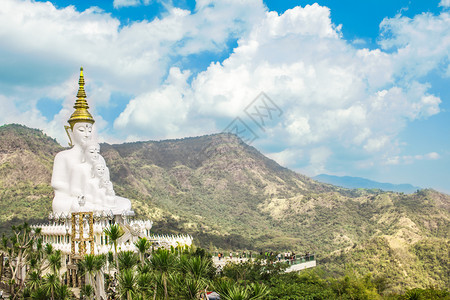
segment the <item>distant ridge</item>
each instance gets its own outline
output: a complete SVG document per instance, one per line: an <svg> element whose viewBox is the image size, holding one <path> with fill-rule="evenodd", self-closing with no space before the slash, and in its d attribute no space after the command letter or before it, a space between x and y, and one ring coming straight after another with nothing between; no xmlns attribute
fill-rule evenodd
<svg viewBox="0 0 450 300"><path fill-rule="evenodd" d="M390 191L408 193L413 193L423 188L414 186L410 184L400 184L382 183L359 177L343 176L337 176L324 174L320 174L312 178L320 182L340 186L345 188L349 188L353 189L357 188L374 189L378 189L386 191Z"/></svg>

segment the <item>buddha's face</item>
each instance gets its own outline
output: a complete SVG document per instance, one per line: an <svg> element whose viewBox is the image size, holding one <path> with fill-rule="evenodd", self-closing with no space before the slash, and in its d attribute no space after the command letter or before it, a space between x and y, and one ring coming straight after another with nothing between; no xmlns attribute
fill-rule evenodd
<svg viewBox="0 0 450 300"><path fill-rule="evenodd" d="M110 181L106 178L104 176L101 180L100 186L106 188L107 188L108 185Z"/></svg>
<svg viewBox="0 0 450 300"><path fill-rule="evenodd" d="M73 128L72 134L73 138L73 143L80 146L84 147L90 139L91 138L92 130L92 125L91 123L83 122L79 122L81 123L76 123Z"/></svg>
<svg viewBox="0 0 450 300"><path fill-rule="evenodd" d="M100 148L99 144L95 144L88 144L86 148L85 153L88 162L95 162L99 161L100 153L99 155L100 149Z"/></svg>
<svg viewBox="0 0 450 300"><path fill-rule="evenodd" d="M104 176L105 172L105 165L99 163L94 166L94 173L96 177L101 178Z"/></svg>
<svg viewBox="0 0 450 300"><path fill-rule="evenodd" d="M103 185L106 190L108 196L109 195L114 196L115 194L113 187L113 186L112 182L108 180L104 180Z"/></svg>

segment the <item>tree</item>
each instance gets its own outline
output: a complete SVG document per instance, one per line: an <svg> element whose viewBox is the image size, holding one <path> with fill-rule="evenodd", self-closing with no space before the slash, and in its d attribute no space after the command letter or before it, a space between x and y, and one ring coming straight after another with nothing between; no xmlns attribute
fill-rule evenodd
<svg viewBox="0 0 450 300"><path fill-rule="evenodd" d="M251 283L251 284L247 286L249 293L249 299L254 300L261 299L265 299L265 297L269 294L270 290L269 289L266 285L255 282L256 283Z"/></svg>
<svg viewBox="0 0 450 300"><path fill-rule="evenodd" d="M135 252L131 251L123 251L119 253L117 257L119 269L121 271L127 269L131 269L138 263L139 259Z"/></svg>
<svg viewBox="0 0 450 300"><path fill-rule="evenodd" d="M150 260L150 263L152 267L156 272L160 273L163 284L164 290L164 299L168 299L168 279L169 275L176 267L176 257L169 250L163 249L159 249L156 251L154 251Z"/></svg>
<svg viewBox="0 0 450 300"><path fill-rule="evenodd" d="M50 295L52 300L55 299L55 291L59 288L60 284L59 280L56 274L47 274L44 278L44 284L43 286L47 293L47 295Z"/></svg>
<svg viewBox="0 0 450 300"><path fill-rule="evenodd" d="M376 290L376 288L371 279L371 273L367 274L365 277L361 278L358 277L353 274L349 273L342 278L336 279L331 281L332 288L333 288L336 294L340 297L344 295L352 299L379 299L380 297Z"/></svg>
<svg viewBox="0 0 450 300"><path fill-rule="evenodd" d="M154 278L153 277L151 273L147 272L138 272L137 278L136 281L137 286L144 299L149 299L152 291Z"/></svg>
<svg viewBox="0 0 450 300"><path fill-rule="evenodd" d="M80 299L84 299L84 297L86 297L91 300L94 292L92 286L88 284L87 284L83 286L82 286L80 290Z"/></svg>
<svg viewBox="0 0 450 300"><path fill-rule="evenodd" d="M221 299L226 300L253 300L266 299L266 297L269 293L269 289L263 284L253 283L242 285L238 283L225 278L219 280L214 283L214 290L220 295Z"/></svg>
<svg viewBox="0 0 450 300"><path fill-rule="evenodd" d="M24 274L29 256L32 252L34 243L39 236L40 231L38 230L33 232L31 227L26 222L22 225L16 226L12 226L13 235L9 238L3 237L1 245L3 250L7 252L9 257L8 264L11 276L9 280L11 294L13 299L17 298L16 290L22 290L26 275Z"/></svg>
<svg viewBox="0 0 450 300"><path fill-rule="evenodd" d="M119 268L117 260L117 247L118 239L123 236L124 232L120 225L118 224L111 224L109 227L104 229L105 234L108 236L109 243L113 245L114 247L114 257L116 261L116 266L117 270Z"/></svg>
<svg viewBox="0 0 450 300"><path fill-rule="evenodd" d="M41 279L39 273L36 271L34 271L28 274L28 280L27 284L28 286L31 290L32 291L36 290L41 284Z"/></svg>
<svg viewBox="0 0 450 300"><path fill-rule="evenodd" d="M61 268L61 263L62 257L61 252L62 251L58 250L48 256L49 265L53 273L54 274L58 276L58 280L60 276L59 271Z"/></svg>
<svg viewBox="0 0 450 300"><path fill-rule="evenodd" d="M207 288L207 281L203 278L199 278L192 276L194 275L188 274L179 273L173 276L173 282L176 293L177 296L183 299L187 299L192 300L200 298L201 291Z"/></svg>
<svg viewBox="0 0 450 300"><path fill-rule="evenodd" d="M95 275L99 274L104 266L107 258L103 255L95 255L89 254L85 255L84 259L80 261L78 265L79 269L84 276L86 276L86 280L91 287L93 287L93 291L94 295L99 296L99 291L97 285L95 281Z"/></svg>
<svg viewBox="0 0 450 300"><path fill-rule="evenodd" d="M141 265L144 265L145 259L145 253L150 249L151 245L149 241L144 237L145 238L139 238L139 240L134 243L139 252L140 259Z"/></svg>
<svg viewBox="0 0 450 300"><path fill-rule="evenodd" d="M72 297L72 293L70 290L67 285L60 285L56 290L56 295L57 293L58 300L68 300L74 298Z"/></svg>
<svg viewBox="0 0 450 300"><path fill-rule="evenodd" d="M48 300L48 295L46 289L44 287L40 287L31 293L31 299L36 300Z"/></svg>
<svg viewBox="0 0 450 300"><path fill-rule="evenodd" d="M136 285L136 278L132 269L125 269L120 272L118 279L118 280L120 295L128 300L131 300L135 293Z"/></svg>
<svg viewBox="0 0 450 300"><path fill-rule="evenodd" d="M52 254L53 252L53 248L52 244L47 243L44 247L44 253L48 256Z"/></svg>
<svg viewBox="0 0 450 300"><path fill-rule="evenodd" d="M213 265L212 261L210 257L202 256L195 256L191 257L187 255L183 255L180 260L180 267L183 272L190 274L196 279L199 279L203 277L208 277L212 274L210 273L215 271Z"/></svg>
<svg viewBox="0 0 450 300"><path fill-rule="evenodd" d="M90 254L86 255L85 255L84 259L78 262L78 268L83 276L85 276L87 284L91 286L92 287L94 287L94 284L93 279L96 271L95 262L95 255Z"/></svg>

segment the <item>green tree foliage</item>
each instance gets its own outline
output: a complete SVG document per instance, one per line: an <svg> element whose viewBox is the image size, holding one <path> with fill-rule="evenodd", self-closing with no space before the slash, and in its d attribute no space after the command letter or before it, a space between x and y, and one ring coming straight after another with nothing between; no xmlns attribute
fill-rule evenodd
<svg viewBox="0 0 450 300"><path fill-rule="evenodd" d="M169 297L168 292L168 284L169 276L176 267L176 257L173 253L168 250L164 249L159 249L153 253L150 259L150 263L153 269L161 275L163 285L164 289L164 298L166 299Z"/></svg>
<svg viewBox="0 0 450 300"><path fill-rule="evenodd" d="M43 284L44 289L46 292L48 296L49 294L51 298L50 299L54 300L55 298L56 290L60 287L60 283L56 274L48 274L44 277Z"/></svg>
<svg viewBox="0 0 450 300"><path fill-rule="evenodd" d="M119 287L120 295L122 299L132 300L133 296L135 295L137 284L137 279L132 269L122 269L118 278Z"/></svg>
<svg viewBox="0 0 450 300"><path fill-rule="evenodd" d="M48 256L49 265L53 273L54 274L58 276L58 278L60 277L59 274L59 270L60 270L62 265L61 262L62 258L62 254L60 250L56 250L58 251L55 251Z"/></svg>
<svg viewBox="0 0 450 300"><path fill-rule="evenodd" d="M57 299L60 300L69 300L74 298L73 295L72 290L71 292L67 285L60 285L56 290Z"/></svg>
<svg viewBox="0 0 450 300"><path fill-rule="evenodd" d="M227 277L236 281L247 281L251 280L256 281L270 280L271 278L283 273L287 269L288 265L284 263L271 263L267 264L261 259L257 259L254 261L249 261L243 262L236 264L227 264L223 269L223 276Z"/></svg>
<svg viewBox="0 0 450 300"><path fill-rule="evenodd" d="M131 251L121 251L123 252L119 252L118 257L117 255L119 269L120 271L134 268L139 261L139 257L138 256L135 252Z"/></svg>
<svg viewBox="0 0 450 300"><path fill-rule="evenodd" d="M221 299L230 300L247 300L266 299L269 293L269 289L263 284L255 282L249 283L251 284L246 284L235 282L227 278L221 278L215 282L213 286L215 290L219 293Z"/></svg>
<svg viewBox="0 0 450 300"><path fill-rule="evenodd" d="M86 284L82 286L80 290L80 298L83 299L86 297L88 299L92 299L94 294L94 290L92 286L88 284Z"/></svg>
<svg viewBox="0 0 450 300"><path fill-rule="evenodd" d="M108 238L108 242L112 245L114 246L114 252L115 258L117 255L117 246L119 238L123 236L124 235L124 231L119 224L111 224L110 226L104 229L104 232ZM116 265L117 269L119 268L118 264L117 263ZM116 264L117 262L117 260L116 259Z"/></svg>
<svg viewBox="0 0 450 300"><path fill-rule="evenodd" d="M18 290L22 290L26 278L23 278L22 271L28 267L28 263L33 256L33 251L37 242L40 240L40 230L33 231L26 221L24 224L17 226L12 226L12 235L9 237L3 236L1 245L2 251L6 252L9 258L4 266L9 268L10 277L7 279L10 286L10 293L12 294L12 298L15 299L19 296L17 292Z"/></svg>
<svg viewBox="0 0 450 300"><path fill-rule="evenodd" d="M84 256L84 259L78 262L78 268L82 275L86 276L86 280L88 284L92 287L94 295L99 295L98 287L95 281L95 276L103 272L103 268L106 263L106 255L95 255L89 254Z"/></svg>
<svg viewBox="0 0 450 300"><path fill-rule="evenodd" d="M381 296L377 292L376 288L371 279L371 275L369 274L362 278L358 278L354 276L347 275L342 278L336 279L331 281L331 286L333 290L338 297L342 299L369 299L367 300L376 299L381 299Z"/></svg>
<svg viewBox="0 0 450 300"><path fill-rule="evenodd" d="M265 299L269 300L326 299L392 299L396 300L417 299L450 299L449 290L429 288L421 289L407 289L396 292L387 292L388 277L373 276L370 272L362 275L348 267L344 275L336 276L320 267L304 270L298 273L285 273L288 264L275 262L269 257L266 261L260 258L236 264L229 263L218 274L213 264L211 255L201 248L184 248L158 249L153 251L146 246L136 252L128 251L120 252L116 255L110 255L110 264L119 266L111 269L105 268L108 255L86 255L78 264L79 272L85 276L85 284L81 287L80 296L84 299L96 299L100 295L99 284L104 273L108 275L107 283L111 283L114 273L117 280L116 290L113 294L116 298L129 300L160 299L200 299L208 291L216 291L224 300L250 300ZM7 238L2 239L2 245L10 245L11 241L23 241L30 243L28 250L24 250L22 258L23 265L27 271L25 284L20 285L10 281L14 291L12 299L73 299L74 296L68 287L62 283L59 277L61 254L49 245L43 245L36 233L32 239L24 239L22 235L27 226L13 229L21 232L11 239ZM418 243L412 246L423 257L428 257L424 250L433 247ZM30 249L40 249L32 254ZM41 276L43 269L45 275ZM379 245L384 245L381 240Z"/></svg>
<svg viewBox="0 0 450 300"><path fill-rule="evenodd" d="M143 238L140 237L134 244L135 245L139 252L139 256L141 264L144 265L145 261L145 253L150 249L151 245L150 241L148 241L145 237Z"/></svg>
<svg viewBox="0 0 450 300"><path fill-rule="evenodd" d="M405 294L397 297L400 300L435 300L442 299L449 300L450 298L450 291L438 290L432 288L424 289L417 288L415 289L407 290Z"/></svg>
<svg viewBox="0 0 450 300"><path fill-rule="evenodd" d="M187 255L182 255L179 264L179 266L182 272L191 276L195 279L206 278L211 277L212 272L214 272L214 268L212 262L209 258L201 256L195 256L191 257Z"/></svg>

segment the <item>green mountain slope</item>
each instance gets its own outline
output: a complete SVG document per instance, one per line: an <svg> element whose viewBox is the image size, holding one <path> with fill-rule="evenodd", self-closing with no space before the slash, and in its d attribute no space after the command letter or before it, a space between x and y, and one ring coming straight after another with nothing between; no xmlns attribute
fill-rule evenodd
<svg viewBox="0 0 450 300"><path fill-rule="evenodd" d="M268 240L279 247L291 247L293 241L299 237L293 236L285 238L284 229L276 225L278 221L273 219L269 213L262 210L265 201L272 195L286 196L307 193L311 190L324 191L332 191L333 187L317 183L308 178L281 167L252 148L242 143L235 136L221 135L212 135L203 137L161 142L146 142L111 146L104 144L102 151L109 166L115 182L120 183L121 193L140 200L144 205L138 203L134 206L139 214L147 214L146 205L158 207L184 220L167 226L178 226L178 229L192 231L205 244L213 233L215 240L223 240L222 245L238 248L258 248L267 246ZM203 238L203 233L209 233Z"/></svg>
<svg viewBox="0 0 450 300"><path fill-rule="evenodd" d="M234 136L223 134L156 142L141 142L116 145L103 144L101 152L107 162L117 194L131 199L138 216L154 219L154 231L158 233L188 233L194 236L197 243L206 248L264 250L287 250L303 253L307 251L318 253L319 263L331 272L344 273L350 265L357 272L371 272L391 278L392 291L401 286L422 287L429 285L445 287L449 268L448 260L441 258L448 248L450 227L450 196L430 190L423 190L410 195L400 193L365 190L351 190L317 182L280 166ZM3 229L15 222L32 219L44 219L51 206L52 192L50 182L53 157L62 147L39 131L16 125L0 126L0 185L1 197L0 208L3 212L0 221Z"/></svg>
<svg viewBox="0 0 450 300"><path fill-rule="evenodd" d="M11 225L20 223L27 219L31 221L43 220L47 216L51 209L51 200L53 197L53 191L50 185L51 175L54 155L63 149L55 140L45 135L39 130L31 129L21 125L14 124L0 127L0 209L0 231L4 232L9 229Z"/></svg>

